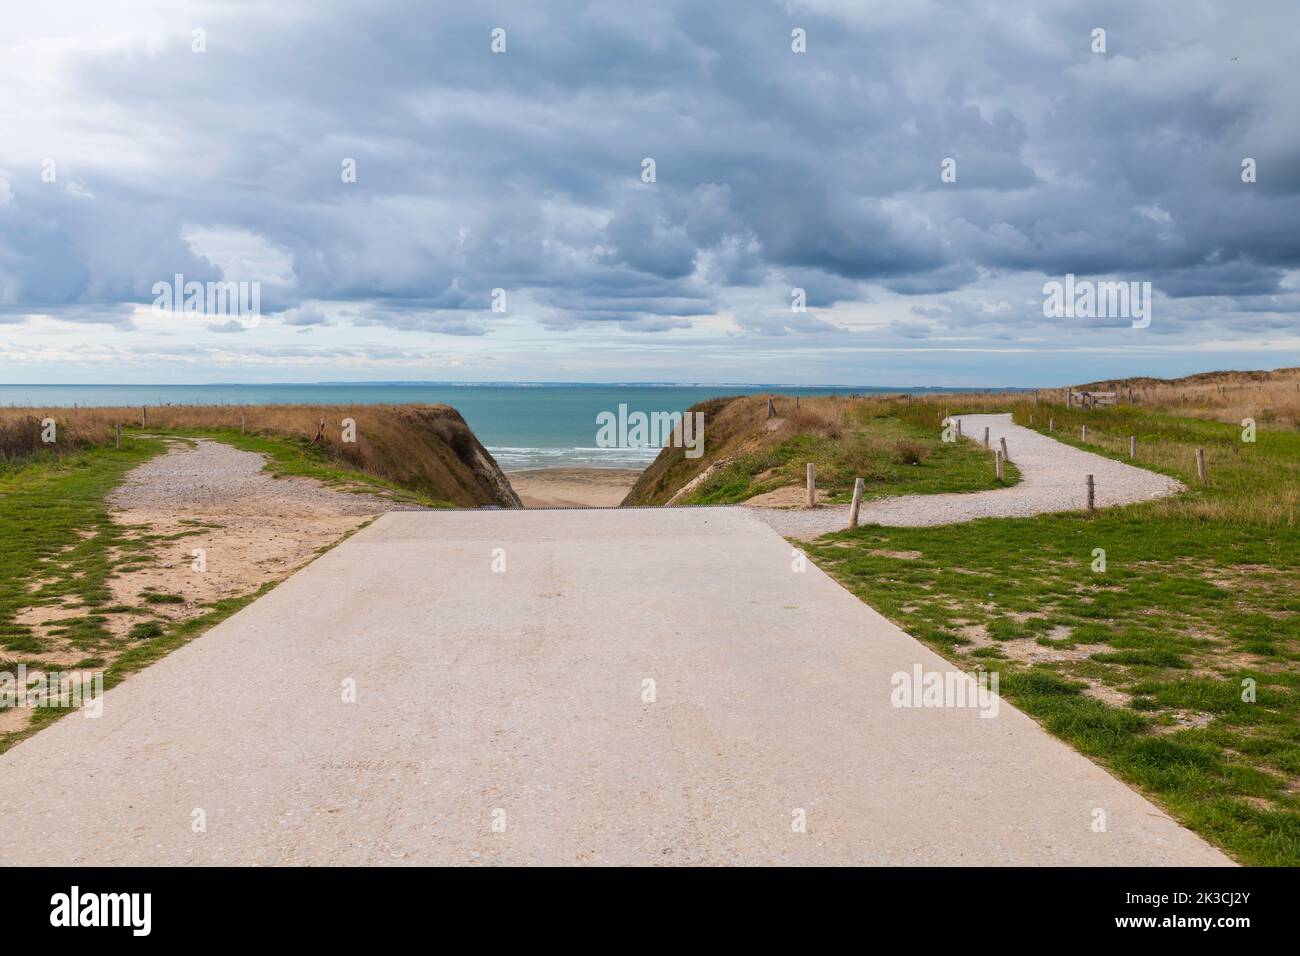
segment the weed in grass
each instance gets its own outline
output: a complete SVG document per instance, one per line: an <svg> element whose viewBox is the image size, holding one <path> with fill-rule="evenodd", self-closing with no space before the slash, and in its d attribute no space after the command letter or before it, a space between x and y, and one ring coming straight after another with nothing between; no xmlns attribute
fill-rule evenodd
<svg viewBox="0 0 1300 956"><path fill-rule="evenodd" d="M159 637L164 633L164 628L158 621L142 621L135 624L129 629L128 636L130 640L138 640Z"/></svg>
<svg viewBox="0 0 1300 956"><path fill-rule="evenodd" d="M145 602L152 605L175 604L183 604L186 600L185 596L148 590L141 593L140 596Z"/></svg>

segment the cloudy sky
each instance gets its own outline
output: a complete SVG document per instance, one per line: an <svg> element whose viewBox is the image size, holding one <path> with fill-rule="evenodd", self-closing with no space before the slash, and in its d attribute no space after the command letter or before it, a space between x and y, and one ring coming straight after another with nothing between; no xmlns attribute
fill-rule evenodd
<svg viewBox="0 0 1300 956"><path fill-rule="evenodd" d="M829 384L1056 384L1117 375L1300 365L1300 6L1293 0L1023 0L898 0L523 2L50 0L8 5L0 19L0 382L252 382L354 380L700 381ZM1150 327L1044 316L1043 284L1065 277L1152 283ZM188 281L260 282L261 322L155 309L154 284L180 274ZM791 289L805 289L807 311L793 310ZM1253 159L1256 182L1243 182L1243 159ZM493 289L505 290L504 311L493 311Z"/></svg>

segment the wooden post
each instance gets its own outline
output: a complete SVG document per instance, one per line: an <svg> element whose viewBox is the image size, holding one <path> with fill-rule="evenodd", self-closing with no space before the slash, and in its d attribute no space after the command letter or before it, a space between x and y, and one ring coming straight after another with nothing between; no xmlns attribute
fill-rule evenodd
<svg viewBox="0 0 1300 956"><path fill-rule="evenodd" d="M1135 459L1136 455L1136 436L1130 436L1129 448L1130 454L1130 459Z"/></svg>
<svg viewBox="0 0 1300 956"><path fill-rule="evenodd" d="M1087 426L1086 424L1081 427L1081 441L1085 443L1087 442Z"/></svg>
<svg viewBox="0 0 1300 956"><path fill-rule="evenodd" d="M115 423L115 439L116 449L120 450L122 446L121 427L120 423Z"/></svg>
<svg viewBox="0 0 1300 956"><path fill-rule="evenodd" d="M1128 388L1128 403L1131 404L1133 403L1133 390L1130 385Z"/></svg>
<svg viewBox="0 0 1300 956"><path fill-rule="evenodd" d="M1091 473L1086 476L1087 502L1087 510L1091 513L1095 511L1095 488L1094 477Z"/></svg>
<svg viewBox="0 0 1300 956"><path fill-rule="evenodd" d="M1203 447L1196 450L1196 463L1199 481L1206 482L1206 470Z"/></svg>
<svg viewBox="0 0 1300 956"><path fill-rule="evenodd" d="M988 448L990 443L990 430L987 425L984 429L984 434L983 443L986 448Z"/></svg>
<svg viewBox="0 0 1300 956"><path fill-rule="evenodd" d="M246 430L246 412L241 412L241 434L245 434Z"/></svg>
<svg viewBox="0 0 1300 956"><path fill-rule="evenodd" d="M324 434L325 419L321 418L319 421L318 431L316 435L312 440L313 443L323 440Z"/></svg>
<svg viewBox="0 0 1300 956"><path fill-rule="evenodd" d="M798 410L800 406L800 399L798 395L796 395L796 409Z"/></svg>
<svg viewBox="0 0 1300 956"><path fill-rule="evenodd" d="M1005 437L1000 437L1001 454L1004 461L1009 460L1009 456Z"/></svg>
<svg viewBox="0 0 1300 956"><path fill-rule="evenodd" d="M996 476L999 481L1004 480L1004 453L1000 450L995 450L995 464Z"/></svg>
<svg viewBox="0 0 1300 956"><path fill-rule="evenodd" d="M1029 424L1031 428L1034 427L1034 416L1031 414L1029 417Z"/></svg>
<svg viewBox="0 0 1300 956"><path fill-rule="evenodd" d="M912 397L911 393L907 393L907 404L910 406L912 403Z"/></svg>
<svg viewBox="0 0 1300 956"><path fill-rule="evenodd" d="M957 435L958 439L962 439L962 427L960 418L956 419L957 431Z"/></svg>
<svg viewBox="0 0 1300 956"><path fill-rule="evenodd" d="M849 519L849 529L851 530L857 527L859 518L861 499L864 483L863 479L860 477L855 479Z"/></svg>
<svg viewBox="0 0 1300 956"><path fill-rule="evenodd" d="M776 416L775 408L773 400L770 397L767 401L767 418L770 419Z"/></svg>
<svg viewBox="0 0 1300 956"><path fill-rule="evenodd" d="M806 505L809 509L815 507L815 465L811 462L806 465L807 499Z"/></svg>
<svg viewBox="0 0 1300 956"><path fill-rule="evenodd" d="M147 405L142 405L142 427L147 427Z"/></svg>
<svg viewBox="0 0 1300 956"><path fill-rule="evenodd" d="M1048 431L1051 432L1054 430L1054 417L1049 417Z"/></svg>
<svg viewBox="0 0 1300 956"><path fill-rule="evenodd" d="M1067 406L1072 408L1073 402L1073 392L1071 387L1067 391Z"/></svg>

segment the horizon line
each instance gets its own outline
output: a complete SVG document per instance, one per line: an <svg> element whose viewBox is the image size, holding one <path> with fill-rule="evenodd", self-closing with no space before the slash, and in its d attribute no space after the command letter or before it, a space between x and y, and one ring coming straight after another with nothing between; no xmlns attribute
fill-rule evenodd
<svg viewBox="0 0 1300 956"><path fill-rule="evenodd" d="M84 382L16 383L0 382L0 388L157 388L280 387L357 386L432 386L455 387L493 386L502 387L638 387L717 388L845 389L863 389L897 391L921 389L942 390L1028 391L1068 386L956 385L876 385L837 383L823 384L805 384L758 382L673 382L658 380L632 381L438 380L326 380L309 382L207 382L173 383L130 382L120 383Z"/></svg>

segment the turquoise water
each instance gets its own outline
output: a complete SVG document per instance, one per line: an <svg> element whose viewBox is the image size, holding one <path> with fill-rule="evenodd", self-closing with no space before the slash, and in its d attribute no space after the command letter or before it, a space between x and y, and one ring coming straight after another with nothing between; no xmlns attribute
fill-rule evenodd
<svg viewBox="0 0 1300 956"><path fill-rule="evenodd" d="M657 455L657 448L596 448L597 415L602 412L618 413L620 404L626 404L629 412L682 412L695 403L714 397L772 391L793 395L899 393L900 388L695 385L427 384L376 384L325 383L264 385L0 385L0 406L119 406L181 404L215 405L321 403L332 404L445 403L456 407L504 470L567 466L600 467L644 467ZM914 394L963 391L959 389L910 388Z"/></svg>

